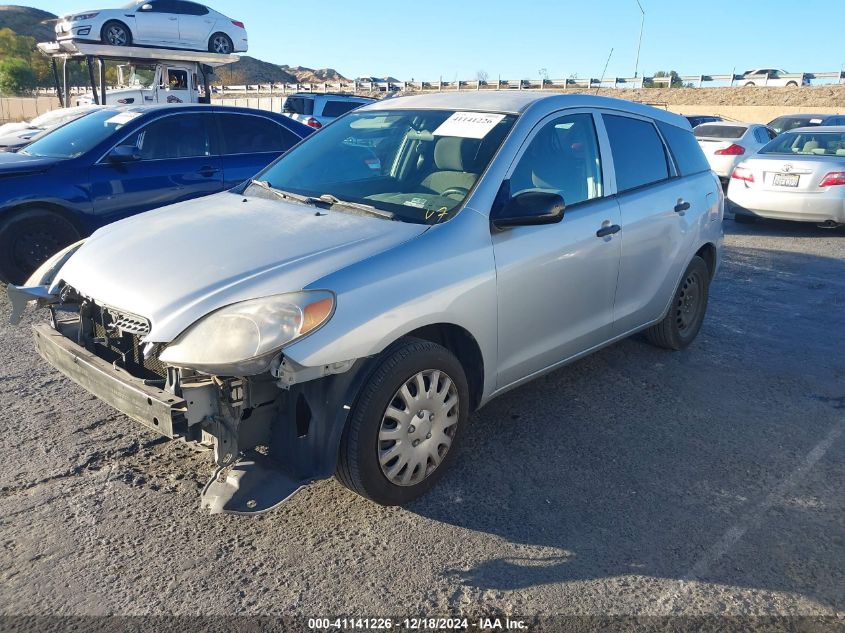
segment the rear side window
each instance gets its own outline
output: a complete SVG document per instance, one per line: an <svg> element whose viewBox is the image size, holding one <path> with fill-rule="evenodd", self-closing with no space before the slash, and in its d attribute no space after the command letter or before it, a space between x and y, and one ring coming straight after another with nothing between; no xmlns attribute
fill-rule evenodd
<svg viewBox="0 0 845 633"><path fill-rule="evenodd" d="M701 148L692 132L686 130L664 122L657 122L659 129L667 143L681 176L686 176L711 170L711 168ZM740 137L747 128L735 128L740 130Z"/></svg>
<svg viewBox="0 0 845 633"><path fill-rule="evenodd" d="M283 113L303 115L313 115L314 105L314 101L312 98L304 97L295 97L287 97L284 103L283 109Z"/></svg>
<svg viewBox="0 0 845 633"><path fill-rule="evenodd" d="M219 118L224 146L223 154L244 154L285 151L298 142L299 138L280 124L264 117L244 114L219 114Z"/></svg>
<svg viewBox="0 0 845 633"><path fill-rule="evenodd" d="M602 115L608 134L615 167L617 186L619 193L668 179L669 173L667 159L663 143L651 122L615 115Z"/></svg>
<svg viewBox="0 0 845 633"><path fill-rule="evenodd" d="M139 150L142 160L158 160L179 159L210 156L213 152L209 127L212 121L211 115L198 114L168 115L150 123L120 145L135 146Z"/></svg>
<svg viewBox="0 0 845 633"><path fill-rule="evenodd" d="M325 103L322 115L328 117L338 117L365 104L353 101L346 101L330 100Z"/></svg>
<svg viewBox="0 0 845 633"><path fill-rule="evenodd" d="M176 0L176 12L180 14L189 15L195 15L199 16L206 15L210 12L206 7L195 3L182 0Z"/></svg>

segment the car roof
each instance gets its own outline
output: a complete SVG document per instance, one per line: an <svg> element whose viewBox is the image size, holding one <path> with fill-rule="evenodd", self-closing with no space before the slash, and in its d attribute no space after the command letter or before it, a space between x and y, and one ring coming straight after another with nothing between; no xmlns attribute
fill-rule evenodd
<svg viewBox="0 0 845 633"><path fill-rule="evenodd" d="M833 133L845 133L845 125L830 125L828 126L810 126L791 129L784 133L797 133L799 132L820 133L828 132Z"/></svg>
<svg viewBox="0 0 845 633"><path fill-rule="evenodd" d="M675 125L690 125L684 117L637 102L620 99L581 94L557 94L539 91L524 90L520 91L480 91L437 93L396 97L375 102L362 107L357 111L408 109L434 109L497 112L502 113L521 114L540 102L552 108L592 107L619 110L645 116Z"/></svg>
<svg viewBox="0 0 845 633"><path fill-rule="evenodd" d="M835 116L840 116L835 114L824 114L802 113L796 114L790 114L778 116L773 120L784 119L788 119L819 118L823 119Z"/></svg>
<svg viewBox="0 0 845 633"><path fill-rule="evenodd" d="M700 124L703 125L725 127L741 127L745 128L756 125L763 125L761 124L747 123L728 121L713 121Z"/></svg>

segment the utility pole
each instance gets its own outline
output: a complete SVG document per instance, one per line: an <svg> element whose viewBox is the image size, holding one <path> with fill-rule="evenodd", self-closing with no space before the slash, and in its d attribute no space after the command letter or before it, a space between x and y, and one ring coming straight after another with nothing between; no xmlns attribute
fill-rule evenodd
<svg viewBox="0 0 845 633"><path fill-rule="evenodd" d="M636 57L634 78L638 78L638 72L640 53L642 41L644 26L645 16L645 12L640 2L640 0L636 0L638 6L641 12L641 26L640 30Z"/></svg>

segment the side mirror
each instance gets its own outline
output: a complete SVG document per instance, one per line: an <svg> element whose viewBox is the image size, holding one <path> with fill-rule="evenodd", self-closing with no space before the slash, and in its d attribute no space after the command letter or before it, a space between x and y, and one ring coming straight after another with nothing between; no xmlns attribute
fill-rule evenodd
<svg viewBox="0 0 845 633"><path fill-rule="evenodd" d="M152 6L151 4L144 4L138 9L141 11L151 11L153 7Z"/></svg>
<svg viewBox="0 0 845 633"><path fill-rule="evenodd" d="M141 155L137 147L127 145L123 145L114 148L107 156L108 161L112 163L119 164L138 161L141 160Z"/></svg>
<svg viewBox="0 0 845 633"><path fill-rule="evenodd" d="M560 222L564 216L565 205L563 197L556 193L541 191L526 191L511 198L500 207L494 211L491 219L493 226L500 229L517 226L545 225Z"/></svg>

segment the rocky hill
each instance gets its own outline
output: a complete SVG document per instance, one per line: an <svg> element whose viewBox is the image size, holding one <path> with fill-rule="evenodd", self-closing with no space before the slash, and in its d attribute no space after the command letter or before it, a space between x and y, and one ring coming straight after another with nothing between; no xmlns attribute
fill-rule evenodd
<svg viewBox="0 0 845 633"><path fill-rule="evenodd" d="M38 42L52 40L55 34L53 21L58 17L54 14L38 9L29 7L12 5L0 5L0 29L9 28L18 35L34 37Z"/></svg>

